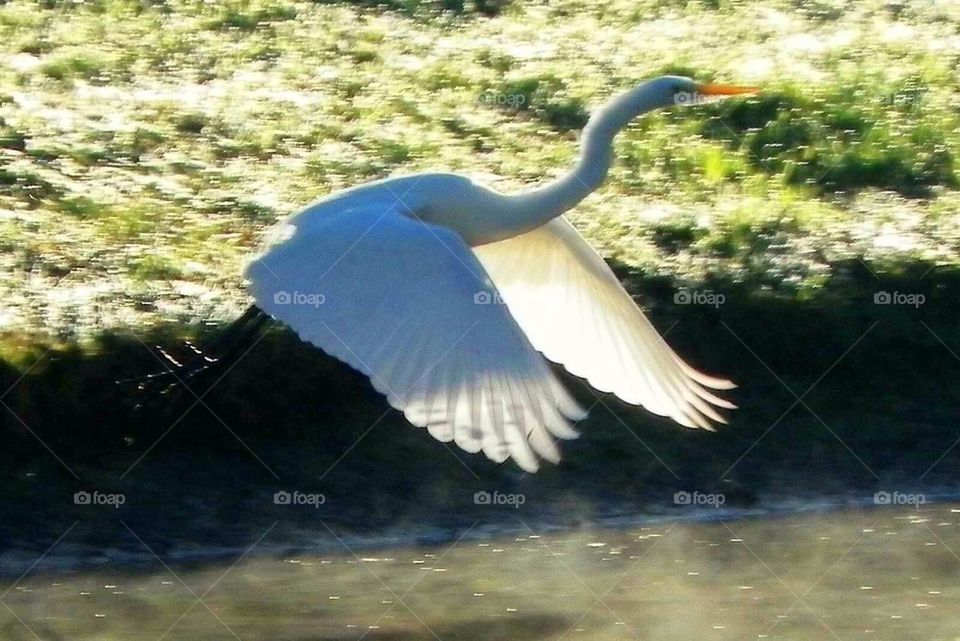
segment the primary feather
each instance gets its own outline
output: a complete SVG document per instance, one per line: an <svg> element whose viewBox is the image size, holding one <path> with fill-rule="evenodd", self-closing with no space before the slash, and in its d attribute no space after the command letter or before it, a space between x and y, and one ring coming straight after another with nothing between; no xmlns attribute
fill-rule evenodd
<svg viewBox="0 0 960 641"><path fill-rule="evenodd" d="M507 240L475 247L474 251L497 287L511 312L534 346L550 360L564 365L568 371L587 380L597 390L613 393L626 402L642 406L656 414L670 417L682 425L710 429L710 421L725 422L712 406L733 409L733 405L711 393L705 388L728 389L733 386L727 381L709 377L690 368L670 348L634 303L605 262L566 219L559 217L534 230Z"/></svg>

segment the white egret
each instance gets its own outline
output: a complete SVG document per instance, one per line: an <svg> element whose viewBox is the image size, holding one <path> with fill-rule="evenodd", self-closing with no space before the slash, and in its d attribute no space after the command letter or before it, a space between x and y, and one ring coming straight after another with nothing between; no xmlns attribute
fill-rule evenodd
<svg viewBox="0 0 960 641"><path fill-rule="evenodd" d="M733 388L733 383L697 372L676 355L638 308L608 266L563 215L602 183L612 162L614 136L638 115L657 108L696 102L696 97L754 93L753 88L697 83L686 77L664 76L645 83L617 97L593 115L583 131L580 156L573 170L543 186L521 194L501 194L454 173L427 173L390 178L352 188L315 202L283 222L281 238L250 263L245 273L255 304L240 324L258 327L268 315L288 325L303 339L363 373L412 424L426 428L433 437L501 463L510 456L524 471L537 471L539 458L558 463L561 456L555 441L578 436L571 424L587 415L550 370L544 356L603 391L688 427L711 429L711 422L726 422L716 409L736 407L710 391Z"/></svg>

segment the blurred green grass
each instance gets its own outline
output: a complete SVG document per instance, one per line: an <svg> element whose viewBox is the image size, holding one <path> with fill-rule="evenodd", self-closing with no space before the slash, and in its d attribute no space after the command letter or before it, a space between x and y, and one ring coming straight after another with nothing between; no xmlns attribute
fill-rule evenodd
<svg viewBox="0 0 960 641"><path fill-rule="evenodd" d="M877 320L867 349L857 349L820 384L814 406L839 439L799 408L743 464L737 480L750 488L797 487L816 469L827 489L877 482L844 446L862 454L880 474L914 478L952 443L956 362L943 344L960 346L955 314L960 221L955 158L960 146L956 99L959 58L943 53L960 26L960 9L947 2L913 3L775 0L702 2L567 0L559 2L293 2L262 0L213 4L181 1L13 2L0 4L0 248L2 383L28 373L5 400L37 433L92 475L104 457L130 462L158 435L127 420L128 401L110 381L156 366L142 345L208 336L247 304L239 272L270 224L318 197L369 179L434 168L466 172L502 190L522 189L568 169L588 112L616 93L663 72L764 86L756 98L665 111L642 118L617 139L617 164L605 186L569 216L612 263L657 323L693 362L742 382L734 424L718 435L688 433L607 399L616 412L596 411L564 467L526 481L547 490L575 477L587 496L634 497L653 487L678 484L650 452L665 456L684 483L718 483L724 471L794 401L761 362L801 393ZM317 478L386 407L361 379L281 333L271 337L215 391L218 410L259 448L302 442L292 473ZM384 438L352 453L337 482L355 488L390 469L386 485L436 494L467 472L450 456L425 476L419 463L440 447L390 414ZM56 474L57 465L13 417L3 414L9 480L26 483L24 469ZM184 451L215 451L224 444L209 416L199 413L178 442ZM718 309L672 304L680 287L721 292L727 301ZM871 304L878 291L924 292L929 303L921 309ZM468 462L488 481L503 472L473 456ZM623 429L622 420L650 443L649 450ZM950 457L937 472L946 479L957 464ZM593 486L587 480L598 466L604 474Z"/></svg>

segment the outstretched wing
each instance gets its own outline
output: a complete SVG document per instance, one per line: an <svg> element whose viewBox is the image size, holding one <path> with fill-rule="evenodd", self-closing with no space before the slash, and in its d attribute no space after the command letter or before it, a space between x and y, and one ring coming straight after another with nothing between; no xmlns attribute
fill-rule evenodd
<svg viewBox="0 0 960 641"><path fill-rule="evenodd" d="M710 429L710 421L726 422L713 406L731 409L735 406L711 393L706 388L727 389L734 387L730 382L706 376L683 362L666 343L636 305L604 261L568 221L560 217L537 229L510 239L477 247L473 250L499 290L511 312L534 346L550 360L563 364L568 371L587 380L598 390L613 393L626 402L641 405L655 414L670 417L682 425Z"/></svg>
<svg viewBox="0 0 960 641"><path fill-rule="evenodd" d="M560 455L552 437L573 438L577 435L567 420L578 420L585 415L556 379L545 360L532 347L500 299L481 264L460 237L448 229L410 218L383 206L365 206L309 219L309 225L292 218L289 237L252 262L246 270L250 292L263 310L293 328L304 339L369 376L375 388L413 424L424 427L439 441L452 441L470 453L481 451L498 463L511 456L523 470L536 471L538 456L556 462Z"/></svg>

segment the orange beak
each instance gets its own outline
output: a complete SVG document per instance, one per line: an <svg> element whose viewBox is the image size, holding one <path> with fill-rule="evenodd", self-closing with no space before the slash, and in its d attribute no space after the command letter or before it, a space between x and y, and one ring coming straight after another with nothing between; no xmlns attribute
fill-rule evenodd
<svg viewBox="0 0 960 641"><path fill-rule="evenodd" d="M697 85L697 90L701 95L708 96L726 96L748 94L755 94L761 92L759 87L706 83Z"/></svg>

